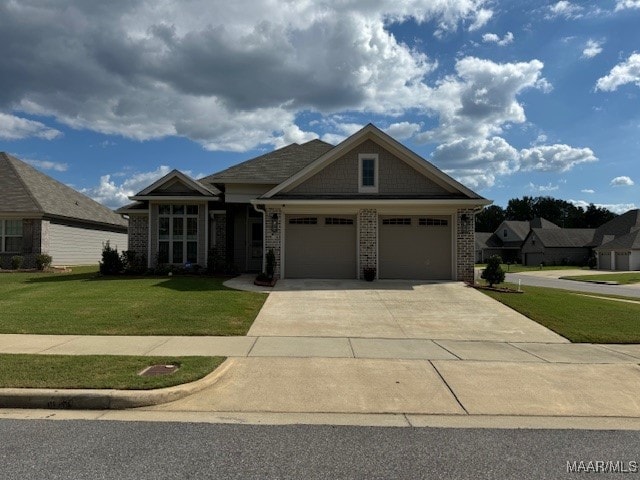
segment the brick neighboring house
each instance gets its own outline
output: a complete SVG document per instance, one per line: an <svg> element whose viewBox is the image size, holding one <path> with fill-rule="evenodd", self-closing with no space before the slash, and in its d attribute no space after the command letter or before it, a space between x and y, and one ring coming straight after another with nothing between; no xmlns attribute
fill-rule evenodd
<svg viewBox="0 0 640 480"><path fill-rule="evenodd" d="M241 271L264 271L266 251L273 250L276 259L275 274L281 278L362 278L365 268L375 268L378 278L453 280L473 281L474 249L474 212L491 203L441 171L374 126L370 124L335 146L318 140L286 146L198 180L192 179L176 170L132 197L135 202L118 210L129 217L130 248L146 255L150 266L162 263L206 265L212 256L233 264Z"/></svg>
<svg viewBox="0 0 640 480"><path fill-rule="evenodd" d="M613 219L596 229L593 241L590 245L594 247L597 257L599 269L628 271L633 270L640 270L640 209L633 209Z"/></svg>
<svg viewBox="0 0 640 480"><path fill-rule="evenodd" d="M0 267L9 269L12 256L23 256L23 268L34 268L37 254L46 253L52 256L53 265L68 265L97 264L101 257L103 243L107 241L123 250L127 250L127 222L118 214L84 195L44 174L22 161L4 152L0 152Z"/></svg>
<svg viewBox="0 0 640 480"><path fill-rule="evenodd" d="M532 228L522 247L522 254L523 264L528 266L547 265L586 265L592 252L589 245L594 239L595 229L543 228Z"/></svg>

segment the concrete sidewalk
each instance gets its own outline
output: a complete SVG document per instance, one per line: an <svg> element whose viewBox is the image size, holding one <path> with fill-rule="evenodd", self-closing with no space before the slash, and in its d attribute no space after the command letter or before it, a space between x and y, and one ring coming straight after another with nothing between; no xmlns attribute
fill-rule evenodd
<svg viewBox="0 0 640 480"><path fill-rule="evenodd" d="M326 337L235 337L213 336L192 337L174 336L87 336L2 334L0 338L0 353L52 355L128 355L151 356L214 356L237 357L332 358L415 360L439 360L513 362L573 363L582 364L640 364L640 344L626 345L613 345L527 342L474 341L433 339Z"/></svg>

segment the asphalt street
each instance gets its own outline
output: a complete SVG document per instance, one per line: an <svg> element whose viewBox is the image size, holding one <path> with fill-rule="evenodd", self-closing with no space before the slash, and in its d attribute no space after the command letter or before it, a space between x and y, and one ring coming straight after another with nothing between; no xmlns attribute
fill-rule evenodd
<svg viewBox="0 0 640 480"><path fill-rule="evenodd" d="M415 478L436 479L545 479L584 478L584 472L568 472L568 467L608 465L632 471L636 462L640 462L640 432L619 431L455 429L313 426L254 426L244 425L85 421L1 420L0 425L0 478L5 479L249 479L340 479L344 478L381 479Z"/></svg>
<svg viewBox="0 0 640 480"><path fill-rule="evenodd" d="M545 287L598 294L615 295L640 298L640 288L622 285L610 285L596 284L584 282L545 277L541 277L523 274L506 273L505 281L517 284L520 279L522 285Z"/></svg>

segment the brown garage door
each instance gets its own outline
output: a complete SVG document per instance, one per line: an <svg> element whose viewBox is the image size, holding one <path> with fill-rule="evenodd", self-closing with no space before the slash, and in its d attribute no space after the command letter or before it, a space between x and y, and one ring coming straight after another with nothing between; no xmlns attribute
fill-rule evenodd
<svg viewBox="0 0 640 480"><path fill-rule="evenodd" d="M284 278L356 278L356 221L355 216L327 215L286 215Z"/></svg>
<svg viewBox="0 0 640 480"><path fill-rule="evenodd" d="M450 216L421 215L423 216L382 216L379 221L379 277L389 279L424 279L439 280L452 279L452 269L451 220Z"/></svg>

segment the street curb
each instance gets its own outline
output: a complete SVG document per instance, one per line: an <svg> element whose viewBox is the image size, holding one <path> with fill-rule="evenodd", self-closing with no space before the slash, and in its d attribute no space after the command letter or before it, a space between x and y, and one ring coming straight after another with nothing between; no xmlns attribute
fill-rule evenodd
<svg viewBox="0 0 640 480"><path fill-rule="evenodd" d="M230 360L225 360L218 368L208 375L196 381L171 387L152 390L83 389L48 389L6 388L0 389L0 408L60 409L77 410L118 410L157 405L172 402L193 394L215 384L231 365Z"/></svg>

